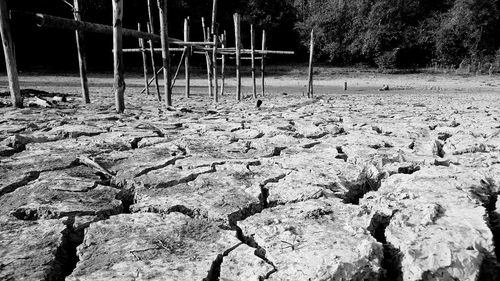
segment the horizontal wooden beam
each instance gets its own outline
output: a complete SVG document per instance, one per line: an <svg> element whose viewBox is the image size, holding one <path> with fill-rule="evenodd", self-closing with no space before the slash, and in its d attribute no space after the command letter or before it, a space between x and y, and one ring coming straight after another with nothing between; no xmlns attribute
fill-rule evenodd
<svg viewBox="0 0 500 281"><path fill-rule="evenodd" d="M39 27L54 28L70 30L75 30L83 32L89 32L113 35L113 27L109 25L100 24L81 21L77 21L70 19L64 18L38 13L33 13L13 10L15 11L11 11L11 17L15 20L19 19L25 22L33 23ZM134 29L129 29L123 28L122 30L123 36L136 38L139 39L151 40L155 42L161 42L161 36L151 33L138 31ZM183 46L201 46L214 45L210 42L184 42L183 40L172 38L168 38L169 44L173 44Z"/></svg>
<svg viewBox="0 0 500 281"><path fill-rule="evenodd" d="M151 51L148 49L134 48L130 48L128 49L123 49L123 52L126 53L140 53L144 51ZM170 48L168 49L172 52L183 52L184 50L184 48ZM153 51L157 53L161 53L161 48L154 48L154 50Z"/></svg>
<svg viewBox="0 0 500 281"><path fill-rule="evenodd" d="M279 55L293 55L296 54L292 51L268 51L270 50L263 51L259 50L255 50L255 54L262 55L270 55L274 54ZM221 48L217 49L217 54L234 55L236 51L231 51L233 50L229 48ZM199 54L201 54L205 55L205 52L213 52L213 48L207 48L201 47L196 49L201 51L196 51L193 53ZM124 49L123 52L130 53L138 53L143 51L142 49L138 48L132 48L128 49ZM185 48L170 48L171 51L178 52L182 52ZM240 51L243 54L251 54L250 50L244 49ZM156 48L155 47L154 52L161 52L161 48Z"/></svg>
<svg viewBox="0 0 500 281"><path fill-rule="evenodd" d="M264 50L266 51L259 50L255 50L255 54L268 55L268 54L283 55L294 55L295 53L294 51L290 51L272 50ZM236 50L236 48L223 48L225 49L220 49L221 52L227 52L227 54L235 54ZM253 50L249 49L242 49L240 50L242 54L251 54Z"/></svg>

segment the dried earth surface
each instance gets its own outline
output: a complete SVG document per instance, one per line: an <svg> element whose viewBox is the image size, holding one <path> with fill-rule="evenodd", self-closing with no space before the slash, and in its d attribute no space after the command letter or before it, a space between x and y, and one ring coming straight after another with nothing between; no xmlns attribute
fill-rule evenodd
<svg viewBox="0 0 500 281"><path fill-rule="evenodd" d="M183 98L182 80L174 90L174 106L168 108L151 96L140 94L141 78L128 79L125 114L114 113L111 78L104 75L90 77L92 105L80 105L78 77L21 76L21 87L66 95L50 107L0 108L0 280L202 280L206 281L289 280L498 280L500 249L500 125L500 84L497 77L465 77L442 75L389 75L358 73L324 74L318 78L315 98L303 98L305 81L292 72L289 76L270 77L262 106L257 109L255 100L248 98L238 104L234 99L234 79L227 80L227 94L216 106L205 94L205 80L193 80L193 97ZM52 95L26 90L25 106L36 96L50 100ZM244 94L250 95L249 79L244 81ZM0 86L7 91L6 77L1 77ZM1 104L9 103L8 96L0 96ZM389 91L378 91L383 85L390 85ZM348 81L349 90L343 91L344 81Z"/></svg>

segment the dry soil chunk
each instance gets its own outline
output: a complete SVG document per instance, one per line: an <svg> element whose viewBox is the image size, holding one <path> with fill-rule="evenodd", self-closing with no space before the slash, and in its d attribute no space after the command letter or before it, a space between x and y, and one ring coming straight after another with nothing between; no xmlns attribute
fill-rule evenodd
<svg viewBox="0 0 500 281"><path fill-rule="evenodd" d="M310 201L291 204L265 210L238 223L246 237L254 241L265 250L266 256L277 268L277 272L271 275L270 280L377 280L381 272L380 263L383 255L381 244L377 242L362 228L358 226L358 221L354 215L358 210L356 206L342 204L339 200L310 200Z"/></svg>
<svg viewBox="0 0 500 281"><path fill-rule="evenodd" d="M313 152L293 155L276 160L276 164L282 167L286 172L286 177L276 182L267 184L265 187L269 192L268 201L273 204L276 203L280 204L285 203L303 201L319 198L323 196L333 196L341 198L345 198L349 196L350 192L357 190L365 183L366 179L362 168L345 162L340 159L335 159L335 157L327 152L323 151L318 152L312 151ZM375 178L379 175L375 174Z"/></svg>
<svg viewBox="0 0 500 281"><path fill-rule="evenodd" d="M178 213L173 213L165 216L149 213L130 214L114 216L107 220L91 224L87 230L83 244L78 247L79 262L76 269L67 280L75 281L94 280L184 280L188 281L201 280L210 276L214 262L234 248L241 242L235 237L235 232L223 230L206 221L193 219Z"/></svg>
<svg viewBox="0 0 500 281"><path fill-rule="evenodd" d="M385 235L387 242L394 246L401 254L401 269L403 276L403 280L435 280L440 275L443 279L437 280L477 280L481 271L482 264L490 262L489 257L494 257L494 249L492 233L485 220L486 211L482 205L483 200L487 200L490 186L486 180L481 174L469 171L440 167L425 169L410 175L394 175L384 182L378 192L367 194L361 204L371 210L375 220L381 217L392 218L385 231Z"/></svg>
<svg viewBox="0 0 500 281"><path fill-rule="evenodd" d="M111 215L120 213L122 210L122 202L116 199L119 190L110 187L99 185L100 178L94 174L92 170L84 166L80 166L69 169L42 173L38 179L27 185L19 188L15 191L0 197L0 214L6 214L11 213L19 219L60 218L66 216L82 216L86 215L104 217Z"/></svg>
<svg viewBox="0 0 500 281"><path fill-rule="evenodd" d="M72 138L76 138L80 136L93 136L98 135L105 132L100 128L92 126L84 125L66 124L68 125L64 125L60 126L54 128L47 133L51 134L60 135L60 136Z"/></svg>
<svg viewBox="0 0 500 281"><path fill-rule="evenodd" d="M280 177L279 171L263 170L260 166L254 167L248 167L243 164L227 164L219 167L217 172L201 175L191 182L186 183L164 188L155 188L151 189L143 188L136 189L136 204L131 207L132 211L150 211L164 213L168 213L174 211L179 211L195 217L201 217L206 218L224 223L228 225L249 215L260 211L263 207L259 198L262 197L260 187L268 181L272 181L276 177Z"/></svg>
<svg viewBox="0 0 500 281"><path fill-rule="evenodd" d="M63 243L63 232L66 228L63 221L57 220L22 221L9 216L0 216L0 280L24 280L37 281L54 280L61 275L61 265L56 259L56 254Z"/></svg>
<svg viewBox="0 0 500 281"><path fill-rule="evenodd" d="M252 248L245 244L242 244L232 251L225 257L221 266L220 279L222 281L260 281L274 270L273 266L263 260L255 255L256 248Z"/></svg>

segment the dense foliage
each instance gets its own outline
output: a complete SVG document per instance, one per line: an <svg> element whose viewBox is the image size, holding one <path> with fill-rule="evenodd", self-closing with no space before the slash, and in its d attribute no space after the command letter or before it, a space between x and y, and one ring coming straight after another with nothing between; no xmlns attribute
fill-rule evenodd
<svg viewBox="0 0 500 281"><path fill-rule="evenodd" d="M457 67L463 62L479 64L498 63L496 56L500 43L498 33L500 31L499 10L500 1L491 0L350 0L301 0L300 7L301 19L295 26L306 45L309 31L314 28L318 35L318 58L337 64L370 63L383 67L412 67L435 63L450 65Z"/></svg>
<svg viewBox="0 0 500 281"><path fill-rule="evenodd" d="M268 36L268 47L274 49L298 50L298 59L306 59L311 28L317 34L316 59L336 65L347 65L364 64L386 68L398 67L403 68L440 64L457 67L465 65L481 65L486 68L491 62L499 69L500 53L500 4L500 0L219 0L218 22L220 31L227 30L229 46L233 45L233 13L238 12L242 15L242 37L245 47L249 45L249 23L256 25L258 45L261 30L266 29ZM40 31L33 28L15 26L15 38L18 44L19 53L26 54L20 57L21 63L32 63L51 64L50 54L56 54L60 58L66 57L74 64L74 39L71 32ZM182 38L183 19L190 15L192 26L192 38L201 39L201 17L205 17L208 26L210 23L212 0L177 0L169 2L169 27L171 36ZM9 5L15 9L36 11L71 18L71 9L61 0L9 0ZM83 15L84 20L109 24L111 19L111 0L80 0L84 8ZM125 1L124 27L135 28L138 22L146 23L147 19L146 0L136 1ZM105 37L89 34L87 42L91 65L98 66L104 62L108 65L110 53L102 53L103 42L109 42ZM43 42L37 47L48 56L32 57L32 42ZM138 44L132 40L126 46ZM104 58L92 60L93 56ZM63 44L71 47L60 48Z"/></svg>

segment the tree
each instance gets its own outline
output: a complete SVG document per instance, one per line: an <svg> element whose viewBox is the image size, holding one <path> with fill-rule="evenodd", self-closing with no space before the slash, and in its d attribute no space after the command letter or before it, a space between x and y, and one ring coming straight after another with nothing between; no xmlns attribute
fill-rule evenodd
<svg viewBox="0 0 500 281"><path fill-rule="evenodd" d="M499 19L497 5L496 1L490 0L456 0L453 6L448 12L443 15L441 23L436 33L436 44L437 58L442 62L449 64L457 64L464 59L479 60L483 57L491 55L498 49L498 40L496 34Z"/></svg>

